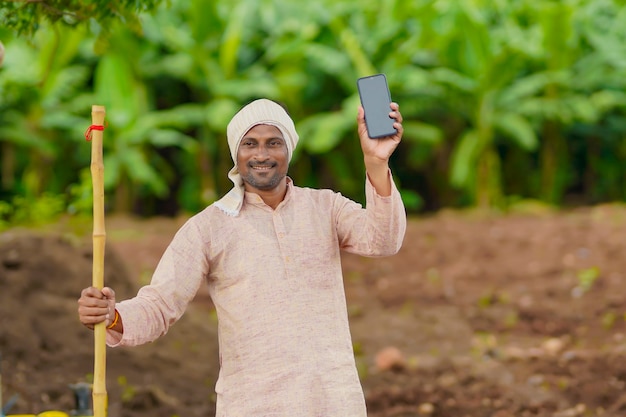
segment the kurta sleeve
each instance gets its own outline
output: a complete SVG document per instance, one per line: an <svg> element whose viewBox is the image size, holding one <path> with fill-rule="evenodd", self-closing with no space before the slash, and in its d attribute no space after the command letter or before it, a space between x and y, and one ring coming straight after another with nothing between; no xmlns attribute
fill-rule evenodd
<svg viewBox="0 0 626 417"><path fill-rule="evenodd" d="M360 255L373 257L378 256L388 256L396 253L400 250L406 230L406 212L399 192L389 171L388 175L392 186L391 196L385 197L378 195L367 176L365 185L366 203L365 210L359 204L340 196L334 201L334 208L336 212L336 224L338 237L341 248L346 251Z"/></svg>
<svg viewBox="0 0 626 417"><path fill-rule="evenodd" d="M107 332L107 343L111 346L132 346L150 342L165 334L171 325L175 323L183 314L189 303L193 299L209 271L207 252L207 242L203 239L198 223L192 218L178 231L163 255L154 273L150 284L142 287L134 298L117 303L116 308L121 316L124 328L123 334L112 331Z"/></svg>

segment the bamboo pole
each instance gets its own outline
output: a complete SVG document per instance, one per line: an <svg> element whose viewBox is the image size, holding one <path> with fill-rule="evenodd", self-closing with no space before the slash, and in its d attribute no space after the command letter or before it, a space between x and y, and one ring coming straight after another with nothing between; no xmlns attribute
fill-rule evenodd
<svg viewBox="0 0 626 417"><path fill-rule="evenodd" d="M91 167L93 190L93 267L92 272L93 286L99 289L104 288L104 255L106 238L104 216L104 171L102 145L103 141L103 130L92 130ZM108 405L106 386L106 322L102 322L94 326L94 381L92 394L94 417L106 417ZM104 126L105 106L92 105L92 126Z"/></svg>

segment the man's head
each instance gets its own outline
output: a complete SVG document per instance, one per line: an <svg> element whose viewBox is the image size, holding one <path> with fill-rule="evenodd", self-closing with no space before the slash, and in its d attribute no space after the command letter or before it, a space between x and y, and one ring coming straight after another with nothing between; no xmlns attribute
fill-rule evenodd
<svg viewBox="0 0 626 417"><path fill-rule="evenodd" d="M288 165L299 138L292 120L283 107L272 101L265 99L261 99L252 102L241 109L233 118L229 124L227 130L228 143L233 161L235 165L228 175L237 187L244 185L259 190L269 190L275 187L286 176Z"/></svg>
<svg viewBox="0 0 626 417"><path fill-rule="evenodd" d="M237 166L246 190L256 192L273 190L284 180L287 174L289 161L289 154L286 142L280 130L275 126L264 124L259 124L254 126L245 134L238 147L237 160Z"/></svg>

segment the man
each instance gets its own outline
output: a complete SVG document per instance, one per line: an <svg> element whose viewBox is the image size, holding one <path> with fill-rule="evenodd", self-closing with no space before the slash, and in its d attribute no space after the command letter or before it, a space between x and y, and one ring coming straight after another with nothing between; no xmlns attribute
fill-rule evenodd
<svg viewBox="0 0 626 417"><path fill-rule="evenodd" d="M366 168L366 208L330 190L316 190L297 187L287 175L288 165L299 138L293 122L283 108L273 101L262 99L248 104L233 117L227 128L228 144L235 164L228 175L235 185L224 197L187 221L177 233L158 264L150 284L140 289L136 297L117 303L113 289L84 288L78 303L79 320L88 327L103 321L107 323L107 343L111 346L130 346L149 342L161 336L180 318L202 284L206 282L217 312L220 356L220 373L215 389L217 394L216 417L366 417L366 407L354 360L341 270L340 249L365 256L390 256L400 249L406 227L406 216L399 193L392 180L387 161L402 138L402 118L397 104L392 103L390 108L397 134L381 139L369 139L362 109L358 108L357 125Z"/></svg>

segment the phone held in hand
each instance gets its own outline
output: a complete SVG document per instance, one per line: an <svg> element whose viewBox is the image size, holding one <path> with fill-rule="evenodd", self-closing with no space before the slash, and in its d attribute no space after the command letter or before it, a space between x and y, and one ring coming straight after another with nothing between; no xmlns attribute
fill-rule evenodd
<svg viewBox="0 0 626 417"><path fill-rule="evenodd" d="M356 81L360 97L362 107L364 108L366 127L370 138L380 138L390 136L396 134L397 130L393 127L395 120L388 115L391 111L390 105L391 101L391 97L386 77L383 73L360 78Z"/></svg>

